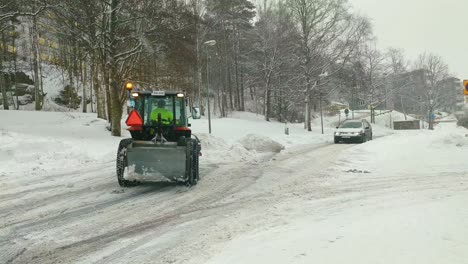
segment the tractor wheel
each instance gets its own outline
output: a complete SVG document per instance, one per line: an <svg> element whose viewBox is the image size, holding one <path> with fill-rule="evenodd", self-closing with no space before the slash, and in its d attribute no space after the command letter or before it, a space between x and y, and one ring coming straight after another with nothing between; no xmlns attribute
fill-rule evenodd
<svg viewBox="0 0 468 264"><path fill-rule="evenodd" d="M127 150L128 146L134 141L131 139L124 139L120 142L117 153L116 166L116 170L118 182L121 187L126 187L135 186L136 184L135 182L129 181L124 179L124 173L125 169L127 166Z"/></svg>
<svg viewBox="0 0 468 264"><path fill-rule="evenodd" d="M199 177L198 174L198 145L196 141L192 139L187 139L186 150L186 172L187 178L185 182L186 187L190 187L196 185L198 182Z"/></svg>
<svg viewBox="0 0 468 264"><path fill-rule="evenodd" d="M193 161L193 169L192 167L193 173L193 177L195 181L195 185L197 184L200 178L199 177L199 156L200 150L197 141L193 140L193 151L192 155Z"/></svg>

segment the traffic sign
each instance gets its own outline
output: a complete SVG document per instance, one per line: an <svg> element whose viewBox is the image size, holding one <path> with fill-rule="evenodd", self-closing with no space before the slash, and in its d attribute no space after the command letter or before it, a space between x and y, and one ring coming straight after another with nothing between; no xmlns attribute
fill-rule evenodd
<svg viewBox="0 0 468 264"><path fill-rule="evenodd" d="M464 80L463 82L464 90L464 95L467 95L468 97L468 80Z"/></svg>

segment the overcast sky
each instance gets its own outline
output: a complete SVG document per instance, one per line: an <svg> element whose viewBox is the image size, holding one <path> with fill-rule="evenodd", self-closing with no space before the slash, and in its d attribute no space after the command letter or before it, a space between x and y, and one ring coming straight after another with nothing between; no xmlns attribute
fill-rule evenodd
<svg viewBox="0 0 468 264"><path fill-rule="evenodd" d="M379 47L383 48L392 47L403 48L407 57L414 60L421 52L427 51L435 53L443 57L449 66L451 73L455 76L461 79L468 79L468 0L348 0L353 5L354 10L366 15L373 21L374 29L374 33L377 37Z"/></svg>

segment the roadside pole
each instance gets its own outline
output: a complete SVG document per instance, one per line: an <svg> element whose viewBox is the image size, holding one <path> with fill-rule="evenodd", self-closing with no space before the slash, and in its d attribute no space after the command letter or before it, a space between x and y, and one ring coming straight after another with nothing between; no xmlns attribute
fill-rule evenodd
<svg viewBox="0 0 468 264"><path fill-rule="evenodd" d="M465 100L464 99L465 104L465 108L468 108L468 80L464 80L463 83L464 98Z"/></svg>

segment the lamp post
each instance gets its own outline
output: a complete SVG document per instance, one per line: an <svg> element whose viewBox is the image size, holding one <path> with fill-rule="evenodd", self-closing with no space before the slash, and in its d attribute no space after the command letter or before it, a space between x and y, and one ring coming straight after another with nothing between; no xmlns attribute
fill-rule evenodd
<svg viewBox="0 0 468 264"><path fill-rule="evenodd" d="M209 58L208 49L206 49L206 54L207 58L206 67L207 80L205 81L207 82L206 86L207 98L207 106L208 118L209 130L209 134L211 134L211 118L210 107L209 88ZM214 40L210 40L203 43L204 46L212 46L216 45L216 41Z"/></svg>

